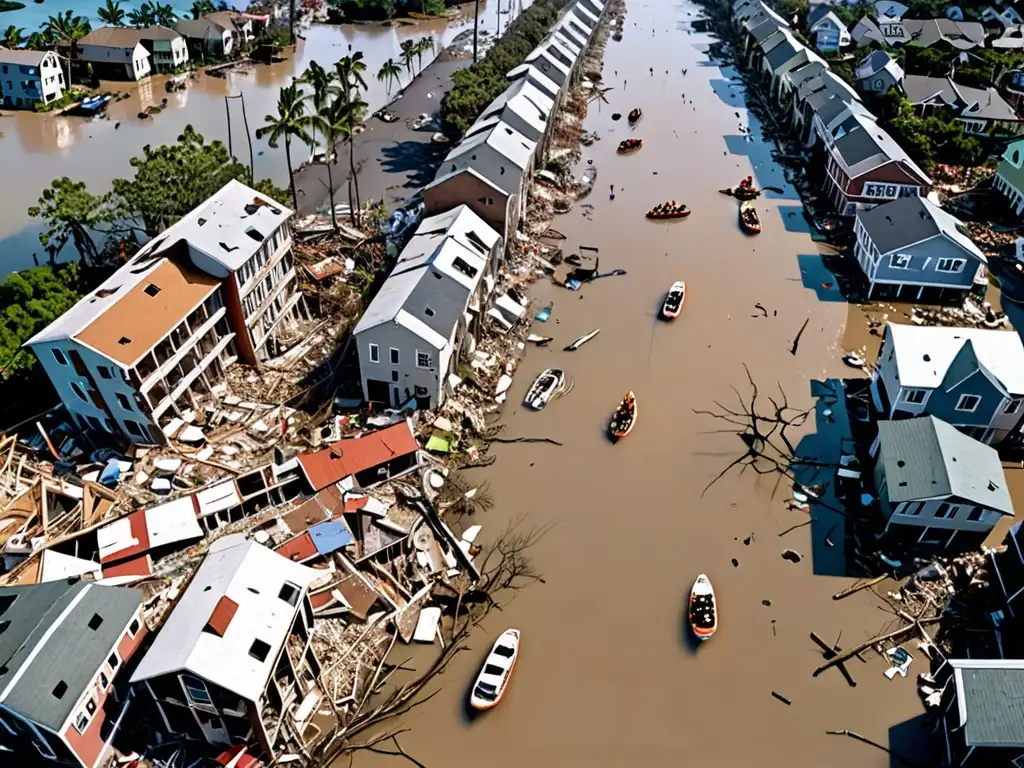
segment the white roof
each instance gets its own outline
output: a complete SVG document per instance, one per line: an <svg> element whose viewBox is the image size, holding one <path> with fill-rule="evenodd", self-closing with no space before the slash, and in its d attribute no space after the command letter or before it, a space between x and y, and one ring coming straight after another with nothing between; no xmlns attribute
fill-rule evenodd
<svg viewBox="0 0 1024 768"><path fill-rule="evenodd" d="M480 133L465 139L453 148L446 158L440 169L444 170L446 164L463 156L470 153L475 149L485 144L491 147L522 170L529 167L536 144L500 120L490 131Z"/></svg>
<svg viewBox="0 0 1024 768"><path fill-rule="evenodd" d="M194 494L199 510L198 514L200 518L232 507L241 504L242 500L237 490L234 480L229 479L214 484L204 488Z"/></svg>
<svg viewBox="0 0 1024 768"><path fill-rule="evenodd" d="M269 549L246 539L243 534L231 534L216 541L133 675L132 683L184 670L253 702L257 702L270 678L280 651L302 602L293 606L279 596L284 583L291 583L303 593L319 575L315 570L293 562ZM237 606L223 628L223 635L203 630L223 598ZM250 653L255 640L270 647L263 662Z"/></svg>
<svg viewBox="0 0 1024 768"><path fill-rule="evenodd" d="M530 53L526 58L524 63L531 63L538 62L538 67L542 64L546 64L558 70L568 77L571 68L547 51L548 45L543 42L539 47Z"/></svg>
<svg viewBox="0 0 1024 768"><path fill-rule="evenodd" d="M555 28L552 32L553 39L557 42L564 48L570 52L572 60L578 58L582 51L581 46L566 32L564 28L560 26Z"/></svg>
<svg viewBox="0 0 1024 768"><path fill-rule="evenodd" d="M890 324L886 326L892 342L901 386L910 388L933 389L941 384L950 365L965 342L970 339L979 362L997 378L1011 395L1024 395L1024 347L1017 332L976 328L963 328Z"/></svg>
<svg viewBox="0 0 1024 768"><path fill-rule="evenodd" d="M532 128L540 133L544 133L549 115L554 108L554 100L526 78L515 81L485 109L481 116L467 132L467 136L477 133L482 130L496 127L500 117L506 109L512 111Z"/></svg>
<svg viewBox="0 0 1024 768"><path fill-rule="evenodd" d="M592 32L583 22L580 18L575 16L571 10L563 18L556 29L562 30L568 35L574 35L576 40L584 43L588 42L591 36Z"/></svg>
<svg viewBox="0 0 1024 768"><path fill-rule="evenodd" d="M144 545L146 551L170 544L203 537L203 531L197 522L195 509L191 496L186 496L147 509L142 512L147 540L143 542L133 535L132 518L137 512L110 523L96 531L99 554L102 561L115 556L121 551Z"/></svg>
<svg viewBox="0 0 1024 768"><path fill-rule="evenodd" d="M82 576L91 573L97 575L101 573L101 565L97 562L64 554L51 549L42 551L39 583L50 582Z"/></svg>
<svg viewBox="0 0 1024 768"><path fill-rule="evenodd" d="M573 9L579 18L591 28L595 27L599 21L599 18L588 8L583 3L578 3Z"/></svg>
<svg viewBox="0 0 1024 768"><path fill-rule="evenodd" d="M559 86L538 67L530 63L524 63L514 68L507 73L506 79L513 82L521 78L527 79L552 98L558 95L561 90Z"/></svg>

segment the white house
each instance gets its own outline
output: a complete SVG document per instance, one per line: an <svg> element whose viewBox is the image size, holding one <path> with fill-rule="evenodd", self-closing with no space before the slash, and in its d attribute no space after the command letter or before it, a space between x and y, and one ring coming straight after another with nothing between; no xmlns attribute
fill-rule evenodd
<svg viewBox="0 0 1024 768"><path fill-rule="evenodd" d="M234 180L207 201L151 241L112 276L25 344L36 354L63 404L79 426L122 433L135 443L164 443L163 427L181 422L177 417L192 407L193 398L210 392L228 366L239 359L254 366L273 355L276 336L306 312L296 285L288 223L293 212Z"/></svg>
<svg viewBox="0 0 1024 768"><path fill-rule="evenodd" d="M522 66L532 64L557 85L563 94L567 89L573 73L572 61L567 59L566 55L560 51L551 42L543 43L526 57Z"/></svg>
<svg viewBox="0 0 1024 768"><path fill-rule="evenodd" d="M815 11L810 14L808 30L812 37L815 47L821 52L833 52L850 45L852 41L849 29L827 5L825 6L817 6Z"/></svg>
<svg viewBox="0 0 1024 768"><path fill-rule="evenodd" d="M499 119L531 141L540 143L546 139L554 109L554 101L545 93L526 79L521 79L514 82L484 110L476 122L467 132L467 137L480 132L480 127L490 121ZM538 162L543 152L537 152Z"/></svg>
<svg viewBox="0 0 1024 768"><path fill-rule="evenodd" d="M513 83L523 79L527 80L555 103L561 105L563 92L559 85L534 64L528 64L524 63L507 72L506 78Z"/></svg>
<svg viewBox="0 0 1024 768"><path fill-rule="evenodd" d="M398 262L354 330L360 365L360 374L365 400L397 407L415 397L420 407L434 408L444 401L448 379L458 362L460 351L473 349L472 323L483 314L483 303L494 285L494 275L503 247L500 235L464 204L450 211L426 218L399 257Z"/></svg>
<svg viewBox="0 0 1024 768"><path fill-rule="evenodd" d="M200 58L206 56L229 57L242 42L235 27L230 18L230 14L224 13L208 14L197 19L179 19L173 28L187 40L193 58Z"/></svg>
<svg viewBox="0 0 1024 768"><path fill-rule="evenodd" d="M998 443L1019 427L1024 411L1024 348L1017 332L982 328L932 327L888 323L885 329L877 363L872 375L871 389L874 406L884 419L903 418L933 414L985 444Z"/></svg>
<svg viewBox="0 0 1024 768"><path fill-rule="evenodd" d="M0 103L9 108L33 108L37 102L48 104L62 96L65 88L65 79L56 53L49 51L14 50L0 47Z"/></svg>
<svg viewBox="0 0 1024 768"><path fill-rule="evenodd" d="M494 184L508 193L518 195L520 202L520 217L525 214L526 197L523 193L530 175L537 144L500 120L489 129L464 138L459 144L455 146L442 163L435 178L450 174L466 168L472 168Z"/></svg>
<svg viewBox="0 0 1024 768"><path fill-rule="evenodd" d="M307 753L311 739L305 724L309 717L307 700L323 700L316 681L321 668L311 643L314 621L307 590L320 573L245 538L244 534L230 534L215 541L130 679L136 692L152 700L168 733L189 737L220 746L255 741L270 757L279 754L278 744L288 740Z"/></svg>
<svg viewBox="0 0 1024 768"><path fill-rule="evenodd" d="M187 64L189 60L188 46L185 37L172 29L158 25L154 25L147 28L139 30L140 41L152 55L152 65L154 70L158 72L168 72L173 71Z"/></svg>
<svg viewBox="0 0 1024 768"><path fill-rule="evenodd" d="M556 28L573 37L581 48L586 48L590 41L594 31L589 27L571 10L562 19Z"/></svg>
<svg viewBox="0 0 1024 768"><path fill-rule="evenodd" d="M102 27L94 30L79 40L77 48L79 60L89 63L98 77L115 79L142 80L152 73L151 53L141 44L141 30L122 27Z"/></svg>

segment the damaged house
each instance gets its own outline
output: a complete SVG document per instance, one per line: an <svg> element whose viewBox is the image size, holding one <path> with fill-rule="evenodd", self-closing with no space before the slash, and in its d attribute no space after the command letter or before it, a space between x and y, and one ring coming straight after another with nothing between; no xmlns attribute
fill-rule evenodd
<svg viewBox="0 0 1024 768"><path fill-rule="evenodd" d="M936 673L937 677L947 679L941 695L940 745L941 766L976 768L984 766L1018 766L1024 763L1024 719L1021 715L1021 700L1024 696L1024 659L949 659Z"/></svg>
<svg viewBox="0 0 1024 768"><path fill-rule="evenodd" d="M1002 515L1013 516L1014 512L1001 461L994 449L964 434L951 425L933 416L923 416L918 418L878 422L877 459L873 477L880 510L885 526L880 538L897 552L917 548L953 553L979 548Z"/></svg>
<svg viewBox="0 0 1024 768"><path fill-rule="evenodd" d="M368 402L398 407L414 397L419 408L436 408L445 398L449 375L454 373L462 352L473 351L476 326L485 310L484 303L493 289L503 246L502 237L464 204L448 212L425 219L399 257L396 265L353 331L358 351L363 394Z"/></svg>
<svg viewBox="0 0 1024 768"><path fill-rule="evenodd" d="M122 672L128 666L147 633L142 618L142 591L66 579L45 584L0 588L0 750L14 755L0 759L4 765L25 766L44 763L87 768L104 765L111 756L111 742L131 701Z"/></svg>
<svg viewBox="0 0 1024 768"><path fill-rule="evenodd" d="M132 443L162 443L171 435L167 425L182 426L181 416L194 408L196 397L208 393L235 360L254 366L278 354L280 334L293 330L296 321L305 316L305 305L297 288L289 223L292 211L233 180L195 210L156 237L105 282L25 344L36 354L66 409L78 426L123 435Z"/></svg>
<svg viewBox="0 0 1024 768"><path fill-rule="evenodd" d="M984 444L997 444L1020 429L1024 406L1024 347L1018 334L1012 331L934 326L901 325L889 323L885 328L877 364L872 374L871 391L876 410L881 418L898 419L926 415L936 416Z"/></svg>
<svg viewBox="0 0 1024 768"><path fill-rule="evenodd" d="M167 733L219 745L255 742L269 759L279 759L293 753L308 757L309 750L333 723L318 723L318 706L323 697L316 683L321 669L311 645L313 617L307 591L319 574L235 533L213 542L208 554L130 679L137 692L152 697Z"/></svg>

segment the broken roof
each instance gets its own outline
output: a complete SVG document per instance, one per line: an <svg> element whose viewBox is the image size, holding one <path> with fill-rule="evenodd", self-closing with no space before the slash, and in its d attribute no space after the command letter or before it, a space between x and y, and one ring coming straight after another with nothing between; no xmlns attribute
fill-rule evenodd
<svg viewBox="0 0 1024 768"><path fill-rule="evenodd" d="M939 235L944 235L958 245L970 256L983 263L987 262L985 255L966 234L961 231L962 222L926 198L915 196L910 196L889 201L869 210L858 212L857 217L881 255L887 254Z"/></svg>
<svg viewBox="0 0 1024 768"><path fill-rule="evenodd" d="M292 562L269 549L246 539L243 534L232 534L216 540L131 678L134 683L186 670L251 702L258 702L277 663L277 659L301 605L301 596L321 574L309 568Z"/></svg>
<svg viewBox="0 0 1024 768"><path fill-rule="evenodd" d="M907 75L903 83L904 92L908 101L912 104L917 105L929 103L957 109L964 108L959 116L982 119L1015 121L1019 119L1012 107L1004 100L994 88L982 89L957 84L949 77L930 77L914 75Z"/></svg>
<svg viewBox="0 0 1024 768"><path fill-rule="evenodd" d="M203 537L203 531L197 520L197 503L194 495L189 495L142 510L138 510L98 529L96 534L101 564L106 565L122 560L134 558L160 547Z"/></svg>
<svg viewBox="0 0 1024 768"><path fill-rule="evenodd" d="M995 449L964 434L951 425L933 416L923 416L918 418L879 422L880 458L884 466L888 499L892 504L925 499L953 496L1011 517L1014 512L1001 462Z"/></svg>
<svg viewBox="0 0 1024 768"><path fill-rule="evenodd" d="M298 455L298 462L311 487L316 491L323 489L343 479L382 465L395 459L415 453L420 449L413 432L412 423L408 419L390 427L353 438L343 439L326 449L313 453Z"/></svg>
<svg viewBox="0 0 1024 768"><path fill-rule="evenodd" d="M82 581L63 580L35 585L0 588L0 688L0 704L23 717L59 733L86 691L91 687L97 671L106 660L142 604L142 592L136 589L104 586Z"/></svg>
<svg viewBox="0 0 1024 768"><path fill-rule="evenodd" d="M942 40L959 50L967 50L985 45L985 33L983 25L979 22L957 21L945 18L939 18L922 20L904 18L902 22L907 41L924 48L929 47Z"/></svg>
<svg viewBox="0 0 1024 768"><path fill-rule="evenodd" d="M884 331L891 341L900 384L905 387L919 389L937 389L947 379L947 373L963 347L969 342L977 362L1012 396L1024 396L1024 347L1017 332L979 328L904 325L889 323Z"/></svg>
<svg viewBox="0 0 1024 768"><path fill-rule="evenodd" d="M1024 659L950 659L956 690L956 698L960 725L963 729L965 744L971 750L977 748L1018 749L1024 748Z"/></svg>

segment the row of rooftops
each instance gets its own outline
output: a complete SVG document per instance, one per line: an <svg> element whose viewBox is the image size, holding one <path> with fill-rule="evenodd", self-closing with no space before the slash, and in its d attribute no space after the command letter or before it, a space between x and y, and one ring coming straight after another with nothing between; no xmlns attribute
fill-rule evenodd
<svg viewBox="0 0 1024 768"><path fill-rule="evenodd" d="M228 11L219 11L203 15L196 19L181 19L175 22L173 28L155 24L145 28L120 27L108 26L95 29L78 41L78 45L90 45L102 47L129 48L144 40L170 41L181 37L197 39L206 39L212 31L219 35L226 31L243 31L250 23L251 19L256 18Z"/></svg>
<svg viewBox="0 0 1024 768"><path fill-rule="evenodd" d="M139 252L98 287L25 343L26 347L75 339L128 370L219 287L224 278L238 270L293 215L291 210L234 179L199 206L145 245Z"/></svg>

